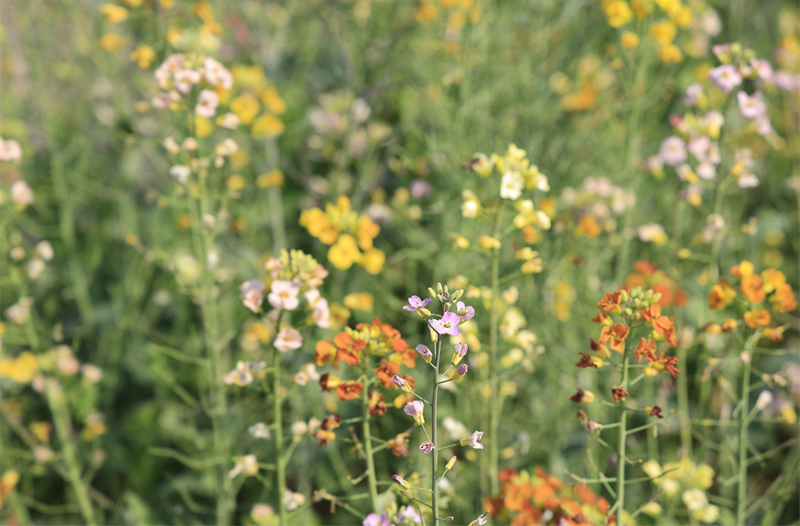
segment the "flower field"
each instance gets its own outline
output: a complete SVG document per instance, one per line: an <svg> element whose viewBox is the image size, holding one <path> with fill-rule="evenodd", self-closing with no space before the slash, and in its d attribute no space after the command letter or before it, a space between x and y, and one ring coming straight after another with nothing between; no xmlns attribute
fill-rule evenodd
<svg viewBox="0 0 800 526"><path fill-rule="evenodd" d="M730 0L236 0L10 0L0 5L0 523L11 525L436 525L776 525L800 523L800 320L800 11L797 2Z"/></svg>

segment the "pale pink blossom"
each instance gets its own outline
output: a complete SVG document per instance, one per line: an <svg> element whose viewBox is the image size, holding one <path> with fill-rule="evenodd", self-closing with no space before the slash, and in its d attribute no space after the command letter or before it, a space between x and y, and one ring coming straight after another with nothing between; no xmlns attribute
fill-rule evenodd
<svg viewBox="0 0 800 526"><path fill-rule="evenodd" d="M241 297L244 305L253 312L258 313L263 302L263 291L265 287L264 283L260 280L255 279L244 282L240 287Z"/></svg>
<svg viewBox="0 0 800 526"><path fill-rule="evenodd" d="M0 138L0 161L13 163L16 164L20 162L22 158L22 149L18 141L10 139L5 139Z"/></svg>
<svg viewBox="0 0 800 526"><path fill-rule="evenodd" d="M293 310L299 306L299 301L298 296L300 288L299 284L293 281L281 280L274 280L271 285L271 291L268 296L268 300L274 309Z"/></svg>
<svg viewBox="0 0 800 526"><path fill-rule="evenodd" d="M195 110L196 114L207 118L213 117L216 113L217 108L219 104L219 98L215 91L204 89L200 92L198 101Z"/></svg>
<svg viewBox="0 0 800 526"><path fill-rule="evenodd" d="M301 333L292 327L285 327L278 332L275 340L274 345L277 350L281 352L286 352L298 349L302 346L303 339Z"/></svg>
<svg viewBox="0 0 800 526"><path fill-rule="evenodd" d="M680 137L672 135L663 141L659 152L659 156L663 163L671 166L675 166L685 162L687 158L687 154L684 141Z"/></svg>
<svg viewBox="0 0 800 526"><path fill-rule="evenodd" d="M230 71L224 67L221 63L212 58L205 58L204 63L204 71L207 82L212 86L219 86L229 91L233 86L233 77Z"/></svg>
<svg viewBox="0 0 800 526"><path fill-rule="evenodd" d="M186 94L190 92L193 86L199 83L202 77L201 77L200 73L192 69L183 69L174 73L175 87L180 93Z"/></svg>
<svg viewBox="0 0 800 526"><path fill-rule="evenodd" d="M735 87L736 87L742 83L742 77L734 66L728 64L724 64L710 70L709 70L708 75L710 80L721 90L725 93L731 93Z"/></svg>
<svg viewBox="0 0 800 526"><path fill-rule="evenodd" d="M757 91L751 96L742 90L737 93L737 99L741 113L745 118L754 119L764 116L766 113L766 105L763 100L763 96L761 92Z"/></svg>
<svg viewBox="0 0 800 526"><path fill-rule="evenodd" d="M34 193L24 180L18 180L11 185L10 190L10 195L12 202L22 207L28 206L34 202Z"/></svg>

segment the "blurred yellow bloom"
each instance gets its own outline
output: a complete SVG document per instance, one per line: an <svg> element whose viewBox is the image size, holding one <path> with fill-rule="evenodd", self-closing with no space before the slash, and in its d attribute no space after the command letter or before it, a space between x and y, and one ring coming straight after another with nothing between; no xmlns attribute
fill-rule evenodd
<svg viewBox="0 0 800 526"><path fill-rule="evenodd" d="M24 351L17 357L12 359L8 358L0 360L0 378L9 378L14 381L21 384L26 384L31 382L38 371L38 362L34 354L28 351Z"/></svg>
<svg viewBox="0 0 800 526"><path fill-rule="evenodd" d="M677 13L681 8L681 4L680 0L655 0L655 2L662 10L671 15Z"/></svg>
<svg viewBox="0 0 800 526"><path fill-rule="evenodd" d="M260 106L258 100L251 93L245 93L231 100L230 107L231 111L238 116L243 124L250 124L256 117L260 111Z"/></svg>
<svg viewBox="0 0 800 526"><path fill-rule="evenodd" d="M168 29L166 33L166 39L169 44L174 46L178 44L182 36L182 30L178 27L173 26Z"/></svg>
<svg viewBox="0 0 800 526"><path fill-rule="evenodd" d="M52 430L52 423L45 421L39 422L32 422L29 426L32 435L40 442L49 442L50 434Z"/></svg>
<svg viewBox="0 0 800 526"><path fill-rule="evenodd" d="M455 248L464 249L469 248L470 244L469 240L465 237L459 234L455 233L450 233L450 237L453 242Z"/></svg>
<svg viewBox="0 0 800 526"><path fill-rule="evenodd" d="M499 249L501 246L501 242L497 239L493 237L487 235L483 235L479 237L478 242L481 248L486 249L484 250Z"/></svg>
<svg viewBox="0 0 800 526"><path fill-rule="evenodd" d="M423 24L430 22L436 19L437 15L437 10L433 3L427 0L424 0L418 8L414 10L413 16L416 21Z"/></svg>
<svg viewBox="0 0 800 526"><path fill-rule="evenodd" d="M212 133L214 129L214 125L211 120L201 116L195 116L195 120L197 128L197 136L201 138L207 137Z"/></svg>
<svg viewBox="0 0 800 526"><path fill-rule="evenodd" d="M142 69L147 69L150 65L155 56L155 53L151 47L147 45L141 44L132 52L129 55L130 60L137 63L138 66Z"/></svg>
<svg viewBox="0 0 800 526"><path fill-rule="evenodd" d="M384 252L378 249L374 248L367 251L364 255L361 263L367 272L376 276L382 270L386 257Z"/></svg>
<svg viewBox="0 0 800 526"><path fill-rule="evenodd" d="M683 61L683 55L679 48L673 44L668 44L660 48L659 53L659 60L665 63L677 63Z"/></svg>
<svg viewBox="0 0 800 526"><path fill-rule="evenodd" d="M672 20L678 27L685 28L689 27L691 24L693 19L693 15L691 10L688 6L683 6L673 15L671 15Z"/></svg>
<svg viewBox="0 0 800 526"><path fill-rule="evenodd" d="M284 176L281 171L276 169L264 174L258 176L256 183L259 188L276 187L283 186L284 180Z"/></svg>
<svg viewBox="0 0 800 526"><path fill-rule="evenodd" d="M622 47L629 50L634 49L639 45L639 37L633 32L626 31L621 34L620 42Z"/></svg>
<svg viewBox="0 0 800 526"><path fill-rule="evenodd" d="M212 9L207 0L202 0L197 3L193 9L193 13L202 19L206 23L214 20L213 13Z"/></svg>
<svg viewBox="0 0 800 526"><path fill-rule="evenodd" d="M353 293L346 295L343 301L345 306L352 310L361 310L366 312L370 312L373 310L374 302L374 298L372 294L364 292L360 293Z"/></svg>
<svg viewBox="0 0 800 526"><path fill-rule="evenodd" d="M251 129L252 134L256 137L271 137L279 135L284 132L284 124L279 118L271 114L264 114L255 121Z"/></svg>
<svg viewBox="0 0 800 526"><path fill-rule="evenodd" d="M141 6L143 2L143 0L122 0L122 2L128 6L130 8L136 8Z"/></svg>
<svg viewBox="0 0 800 526"><path fill-rule="evenodd" d="M355 263L361 259L361 254L358 248L357 243L354 237L348 234L344 234L339 237L335 244L331 246L328 252L328 259L334 267L340 270L344 270L348 269Z"/></svg>
<svg viewBox="0 0 800 526"><path fill-rule="evenodd" d="M112 24L117 24L123 22L128 18L128 10L121 6L114 4L104 4L100 9L101 12L106 21Z"/></svg>
<svg viewBox="0 0 800 526"><path fill-rule="evenodd" d="M117 51L121 49L125 46L125 41L123 37L114 33L107 33L98 41L98 45L102 50L107 51Z"/></svg>
<svg viewBox="0 0 800 526"><path fill-rule="evenodd" d="M171 9L174 5L174 0L159 0L159 3L163 9Z"/></svg>
<svg viewBox="0 0 800 526"><path fill-rule="evenodd" d="M286 103L280 96L276 88L272 87L266 88L261 96L262 101L265 107L271 112L277 115L284 113L286 109Z"/></svg>
<svg viewBox="0 0 800 526"><path fill-rule="evenodd" d="M244 177L240 174L233 174L228 178L226 186L228 190L234 192L238 191L242 189L246 186L246 181Z"/></svg>
<svg viewBox="0 0 800 526"><path fill-rule="evenodd" d="M632 18L633 13L628 3L623 0L603 0L601 6L607 19L608 24L612 27L618 28L626 24Z"/></svg>
<svg viewBox="0 0 800 526"><path fill-rule="evenodd" d="M650 28L650 32L656 41L664 45L671 43L674 39L677 31L676 25L669 21L661 21L663 22L653 23Z"/></svg>
<svg viewBox="0 0 800 526"><path fill-rule="evenodd" d="M642 19L646 18L648 14L652 11L652 0L630 0L630 6L632 10L637 18Z"/></svg>

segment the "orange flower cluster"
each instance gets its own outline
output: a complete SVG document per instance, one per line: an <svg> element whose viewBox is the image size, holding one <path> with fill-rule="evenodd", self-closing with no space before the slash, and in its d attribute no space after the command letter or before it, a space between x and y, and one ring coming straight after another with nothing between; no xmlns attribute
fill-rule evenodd
<svg viewBox="0 0 800 526"><path fill-rule="evenodd" d="M688 297L684 291L678 287L676 281L665 272L652 263L647 261L639 261L634 265L635 271L628 276L622 288L628 292L637 287L644 289L651 289L656 293L661 293L661 298L657 303L665 308L675 305L682 308L688 304Z"/></svg>
<svg viewBox="0 0 800 526"><path fill-rule="evenodd" d="M487 499L486 508L496 520L516 526L526 526L532 524L542 524L578 526L585 525L616 524L614 514L605 523L605 516L610 505L605 498L599 497L586 484L566 484L537 467L533 476L524 471L504 470L499 475L501 485L498 496Z"/></svg>
<svg viewBox="0 0 800 526"><path fill-rule="evenodd" d="M379 383L384 387L398 388L391 379L397 374L412 386L416 385L414 379L408 375L400 375L401 364L411 368L415 367L417 352L410 348L397 329L375 318L373 322L359 324L354 329L346 328L332 339L321 340L316 344L315 363L319 366L330 364L336 369L343 364L360 368L358 380L344 380L330 373L321 374L319 382L324 391L335 391L338 398L343 401L352 400L364 396L367 388L365 402L368 406L370 416L384 416L387 408L383 395L377 386L370 388L373 384ZM331 428L325 428L318 438L320 444L324 445L334 438ZM400 407L412 399L414 395L404 392L394 402L395 407Z"/></svg>
<svg viewBox="0 0 800 526"><path fill-rule="evenodd" d="M782 272L773 268L768 268L759 274L755 274L753 265L748 261L744 261L731 268L731 273L739 283L739 290L743 297L746 310L743 316L744 323L751 328L764 328L764 335L777 342L781 340L785 326L769 327L772 321L772 313L784 313L793 311L798 305L795 295ZM726 280L720 279L713 286L708 298L708 306L713 310L722 310L733 304L737 297L737 293L733 285ZM711 333L729 332L737 328L738 321L727 317L721 324L711 322L700 330ZM768 299L771 306L762 305Z"/></svg>
<svg viewBox="0 0 800 526"><path fill-rule="evenodd" d="M632 326L643 324L653 329L651 338L643 338L634 354L640 362L643 356L650 361L651 365L645 369L645 373L652 376L665 370L674 376L678 371L675 367L677 363L677 357L655 356L657 341L665 341L672 347L677 347L677 338L673 318L661 314L663 294L650 289L644 292L637 286L629 292L625 289L611 293L604 294L602 300L597 303L599 310L597 316L590 321L603 325L598 341L591 340L591 349L594 354L580 352L581 358L576 365L581 368L591 367L598 368L603 365L604 360L610 358L612 350L618 353L623 353ZM611 316L622 316L624 321L616 322Z"/></svg>

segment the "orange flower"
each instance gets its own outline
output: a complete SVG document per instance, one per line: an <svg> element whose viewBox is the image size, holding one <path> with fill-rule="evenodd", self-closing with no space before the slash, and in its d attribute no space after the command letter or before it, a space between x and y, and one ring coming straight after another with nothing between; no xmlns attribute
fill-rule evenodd
<svg viewBox="0 0 800 526"><path fill-rule="evenodd" d="M611 356L609 351L607 347L600 343L596 342L592 339L590 342L591 350L595 352L601 359L607 359Z"/></svg>
<svg viewBox="0 0 800 526"><path fill-rule="evenodd" d="M768 268L761 272L761 277L764 283L763 288L766 293L770 293L782 286L786 284L786 279L784 273L778 270L772 268Z"/></svg>
<svg viewBox="0 0 800 526"><path fill-rule="evenodd" d="M654 320L653 321L653 326L655 338L657 340L665 340L670 346L675 347L677 346L677 336L674 327L674 321L673 317L661 316Z"/></svg>
<svg viewBox="0 0 800 526"><path fill-rule="evenodd" d="M329 362L335 360L337 349L331 340L324 340L318 341L316 345L315 362L317 366L322 366Z"/></svg>
<svg viewBox="0 0 800 526"><path fill-rule="evenodd" d="M363 383L358 381L349 381L340 383L337 388L337 395L340 400L350 400L360 397L363 391Z"/></svg>
<svg viewBox="0 0 800 526"><path fill-rule="evenodd" d="M647 357L649 359L655 359L654 351L656 350L657 345L655 341L651 339L646 339L642 337L638 346L634 353L636 357L638 362L640 363L643 356Z"/></svg>
<svg viewBox="0 0 800 526"><path fill-rule="evenodd" d="M766 327L763 332L764 337L768 338L774 342L778 343L782 341L784 331L789 327L786 325L776 327Z"/></svg>
<svg viewBox="0 0 800 526"><path fill-rule="evenodd" d="M748 327L755 328L768 325L771 321L771 316L768 310L762 309L751 311L744 313L744 317L745 323Z"/></svg>
<svg viewBox="0 0 800 526"><path fill-rule="evenodd" d="M753 274L754 268L752 264L748 261L744 260L738 265L731 267L730 271L733 276L740 280L749 275Z"/></svg>
<svg viewBox="0 0 800 526"><path fill-rule="evenodd" d="M384 416L387 410L383 395L379 392L377 388L373 388L370 392L369 403L369 412L371 416Z"/></svg>
<svg viewBox="0 0 800 526"><path fill-rule="evenodd" d="M709 308L713 310L721 310L731 304L736 296L736 292L728 281L720 279L712 288L712 290L708 297Z"/></svg>
<svg viewBox="0 0 800 526"><path fill-rule="evenodd" d="M766 293L763 288L764 282L762 278L755 274L750 274L743 277L741 281L740 288L741 291L750 302L755 303L762 303L766 297Z"/></svg>
<svg viewBox="0 0 800 526"><path fill-rule="evenodd" d="M798 305L790 285L784 283L778 287L776 289L770 300L774 312L792 312Z"/></svg>
<svg viewBox="0 0 800 526"><path fill-rule="evenodd" d="M604 313L615 315L620 314L621 310L620 304L622 300L622 295L620 291L617 291L613 293L608 293L604 294L603 299L597 303L597 306L602 308Z"/></svg>
<svg viewBox="0 0 800 526"><path fill-rule="evenodd" d="M603 328L599 340L603 343L609 342L609 347L613 350L620 353L624 352L624 341L627 337L630 331L628 326L621 323L617 323L610 327L607 326Z"/></svg>
<svg viewBox="0 0 800 526"><path fill-rule="evenodd" d="M352 348L341 348L337 349L336 360L343 361L349 365L353 366L361 364L361 358L359 354L356 350Z"/></svg>
<svg viewBox="0 0 800 526"><path fill-rule="evenodd" d="M391 387L395 385L392 380L392 376L399 374L399 365L393 362L384 360L381 364L375 371L376 375L383 385L385 387Z"/></svg>

